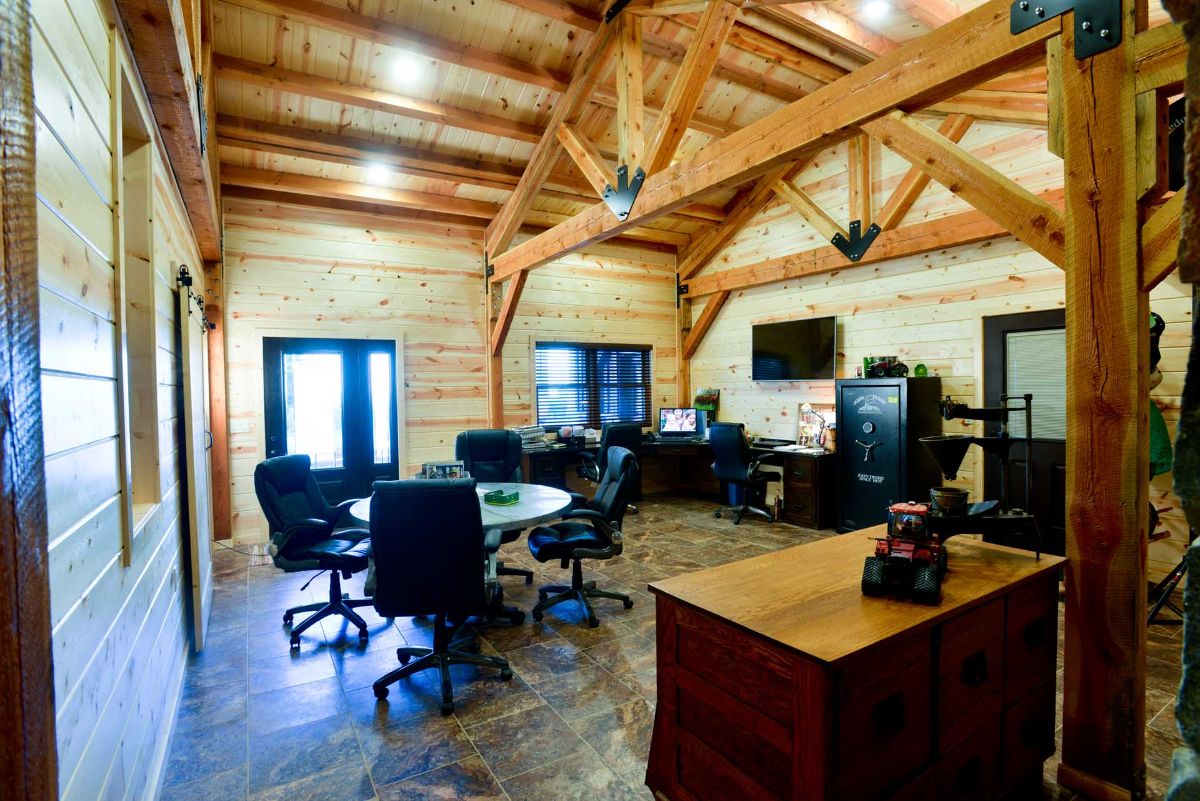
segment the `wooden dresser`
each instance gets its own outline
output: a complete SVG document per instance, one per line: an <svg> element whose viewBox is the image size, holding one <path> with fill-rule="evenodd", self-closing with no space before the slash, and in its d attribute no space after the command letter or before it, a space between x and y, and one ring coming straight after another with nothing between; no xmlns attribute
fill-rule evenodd
<svg viewBox="0 0 1200 801"><path fill-rule="evenodd" d="M871 801L885 798L918 801L987 801L1040 778L1043 761L1054 752L1057 630L1057 574L1065 560L959 538L949 541L949 568L938 607L861 596L859 587L862 565L882 526L651 584L657 599L658 701L646 784L667 801Z"/></svg>

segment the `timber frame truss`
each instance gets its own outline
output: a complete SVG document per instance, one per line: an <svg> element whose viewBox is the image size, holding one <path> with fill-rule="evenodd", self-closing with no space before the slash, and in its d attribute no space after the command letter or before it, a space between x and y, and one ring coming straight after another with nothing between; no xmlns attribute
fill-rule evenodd
<svg viewBox="0 0 1200 801"><path fill-rule="evenodd" d="M1147 382L1148 292L1174 270L1184 193L1166 198L1166 97L1182 90L1187 49L1179 24L1147 29L1147 0L1079 0L1075 3L1039 3L1051 13L1016 24L1021 0L992 0L960 16L944 3L914 3L939 26L918 40L896 45L752 124L710 144L685 161L671 161L738 13L772 21L792 8L717 0L632 0L598 27L513 196L487 229L490 404L493 425L503 425L499 358L528 274L540 266L701 201L714 190L744 186L725 208L725 218L695 239L679 257L679 402L688 400L688 361L733 293L755 286L1013 235L1065 271L1068 368L1068 575L1066 608L1064 732L1059 782L1096 799L1137 799L1144 796L1145 582L1148 487ZM1064 190L1033 194L959 146L974 115L952 111L936 131L910 116L917 111L954 106L948 102L999 76L1044 60L1048 71L1049 148L1064 158ZM619 166L645 172L644 182L624 215L602 202L513 247L513 239L559 148L566 149L599 197L614 186L613 170L575 125L580 105L596 79L596 66L615 54L618 60ZM695 37L652 130L643 134L639 14L691 13L701 9ZM715 256L760 212L779 199L794 208L830 245L749 266L699 275ZM848 141L852 221L875 232L867 248L809 197L794 181L818 152ZM913 164L877 214L870 206L872 142L888 148ZM930 222L900 224L931 179L968 202L974 210ZM708 299L694 322L691 302ZM820 4L796 4L820 15Z"/></svg>

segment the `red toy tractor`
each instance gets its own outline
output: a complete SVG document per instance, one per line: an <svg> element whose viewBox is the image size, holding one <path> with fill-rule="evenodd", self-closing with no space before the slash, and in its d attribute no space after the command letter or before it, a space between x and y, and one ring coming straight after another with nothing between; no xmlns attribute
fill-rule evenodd
<svg viewBox="0 0 1200 801"><path fill-rule="evenodd" d="M941 582L947 568L946 550L936 534L931 531L927 519L930 513L929 505L909 502L892 504L889 508L888 533L886 537L877 539L874 555L865 559L861 585L863 594L870 596L881 596L889 594L906 595L921 603L935 604L940 600Z"/></svg>

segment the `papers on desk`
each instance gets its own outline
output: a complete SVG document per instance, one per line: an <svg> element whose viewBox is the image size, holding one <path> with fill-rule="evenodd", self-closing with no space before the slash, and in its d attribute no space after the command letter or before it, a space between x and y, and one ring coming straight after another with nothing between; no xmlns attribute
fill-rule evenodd
<svg viewBox="0 0 1200 801"><path fill-rule="evenodd" d="M783 445L774 447L773 450L778 452L797 453L802 453L816 455L820 455L825 452L823 448L815 448L803 446L795 444Z"/></svg>

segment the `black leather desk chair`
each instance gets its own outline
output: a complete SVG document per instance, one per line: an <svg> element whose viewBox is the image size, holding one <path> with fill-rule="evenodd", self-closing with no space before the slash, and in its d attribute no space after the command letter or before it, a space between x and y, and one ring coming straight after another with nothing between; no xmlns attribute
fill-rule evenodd
<svg viewBox="0 0 1200 801"><path fill-rule="evenodd" d="M353 609L373 604L369 599L350 600L343 598L340 580L367 568L371 545L368 531L360 528L337 528L338 523L357 499L349 499L331 507L325 500L312 474L309 455L293 454L269 459L255 466L254 483L257 498L272 530L270 552L275 565L286 572L325 570L330 572L329 602L304 605L287 609L283 616L284 624L291 624L296 613L315 612L292 629L290 643L292 649L299 649L301 634L322 619L334 615L341 615L358 627L360 640L365 642L368 637L367 624Z"/></svg>
<svg viewBox="0 0 1200 801"><path fill-rule="evenodd" d="M505 429L484 429L460 432L457 436L455 446L455 459L463 461L465 468L477 482L522 482L521 465L522 445L520 436L515 432ZM499 575L524 576L526 584L532 584L533 572L523 569L507 567L500 561L496 567ZM518 540L522 531L516 530L503 533L502 543L506 544Z"/></svg>
<svg viewBox="0 0 1200 801"><path fill-rule="evenodd" d="M540 563L559 559L563 568L572 566L572 582L570 586L552 585L539 588L540 601L532 611L533 619L540 621L546 609L568 600L577 600L587 615L590 628L599 625L589 599L598 597L623 601L625 610L633 607L633 601L626 595L597 589L594 582L583 582L581 559L610 559L623 551L623 537L620 529L627 503L627 497L636 477L638 466L634 454L625 448L615 447L609 450L606 470L593 498L586 508L575 508L565 514L561 523L534 528L528 539L531 552Z"/></svg>
<svg viewBox="0 0 1200 801"><path fill-rule="evenodd" d="M581 461L577 471L578 476L598 484L606 471L608 450L612 447L622 447L637 455L642 441L642 427L640 423L607 423L603 425L598 451L594 456L585 450L579 453ZM629 503L627 511L634 514L639 513L635 505Z"/></svg>
<svg viewBox="0 0 1200 801"><path fill-rule="evenodd" d="M497 528L484 533L474 479L383 481L374 483L370 518L376 573L375 608L384 617L434 615L434 648L400 647L396 655L402 666L374 681L373 688L376 698L386 698L389 685L410 674L436 668L441 677L442 713L448 715L454 710L453 691L449 670L450 664L470 664L498 669L502 679L509 680L513 674L506 659L451 649L455 632L472 616L485 614L496 588L494 572L495 555L502 539Z"/></svg>
<svg viewBox="0 0 1200 801"><path fill-rule="evenodd" d="M767 482L780 480L780 475L759 470L762 464L774 458L774 454L763 454L755 457L745 437L744 424L722 423L712 423L709 428L709 439L713 452L714 460L712 465L714 476L720 481L735 485L742 490L742 504L721 508L714 512L714 517L721 518L724 512L734 512L734 525L739 524L746 512L758 515L771 522L775 522L772 511L752 505L753 497L764 495Z"/></svg>

